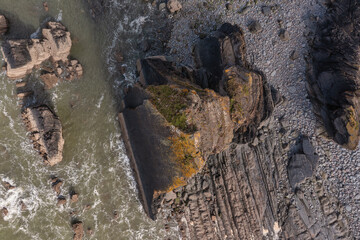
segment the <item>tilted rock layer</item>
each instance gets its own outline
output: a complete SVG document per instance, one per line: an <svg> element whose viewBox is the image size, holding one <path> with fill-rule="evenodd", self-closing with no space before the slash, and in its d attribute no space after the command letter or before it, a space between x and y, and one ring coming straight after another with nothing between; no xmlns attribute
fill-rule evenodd
<svg viewBox="0 0 360 240"><path fill-rule="evenodd" d="M257 146L246 144L233 144L228 150L210 157L202 171L189 180L187 186L175 190L157 199L157 206L159 210L163 209L170 210L170 214L164 216L168 219L173 218L178 222L182 239L290 239L294 240L315 239L353 239L352 234L349 230L347 221L337 200L331 196L324 185L325 180L317 176L308 175L297 182L295 191L292 190L287 173L289 169L286 168L287 154L277 141L278 135L269 129L269 135ZM308 156L314 156L311 151Z"/></svg>
<svg viewBox="0 0 360 240"><path fill-rule="evenodd" d="M351 0L339 0L333 1L329 4L328 15L319 26L313 43L309 67L307 88L309 95L314 107L314 112L323 123L330 138L347 148L354 149L357 147L359 141L360 133L359 123L360 119L360 105L359 101L360 75L359 68L360 56L359 52L360 42L359 30L360 32L360 2Z"/></svg>
<svg viewBox="0 0 360 240"><path fill-rule="evenodd" d="M196 64L195 68L181 66L169 61L164 57L151 57L137 61L140 78L140 83L133 87L129 88L123 102L123 109L119 116L126 145L133 167L146 211L153 217L152 199L160 194L186 184L186 180L201 170L209 156L219 153L227 149L233 141L240 142L249 142L254 139L256 130L262 121L268 118L274 107L272 92L264 77L259 73L251 69L245 61L245 43L241 29L230 24L225 24L211 37L200 40L195 49L194 55ZM158 165L159 171L148 171Z"/></svg>
<svg viewBox="0 0 360 240"><path fill-rule="evenodd" d="M46 28L42 28L42 39L6 40L2 45L1 50L7 64L7 76L10 78L16 79L24 77L32 71L33 67L40 65L43 62L51 58L54 62L61 61L66 62L71 48L72 42L70 36L70 34L62 24L57 22L48 22Z"/></svg>
<svg viewBox="0 0 360 240"><path fill-rule="evenodd" d="M45 106L31 107L27 108L23 110L22 116L27 129L30 133L30 137L33 143L34 147L44 159L44 163L52 166L58 163L62 160L62 155L63 151L64 141L62 134L62 128L61 123L56 114L51 111L50 108L44 105Z"/></svg>

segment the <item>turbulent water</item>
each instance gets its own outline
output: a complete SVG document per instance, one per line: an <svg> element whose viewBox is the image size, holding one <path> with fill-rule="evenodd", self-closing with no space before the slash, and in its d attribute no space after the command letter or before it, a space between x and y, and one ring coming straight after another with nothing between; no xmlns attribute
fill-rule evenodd
<svg viewBox="0 0 360 240"><path fill-rule="evenodd" d="M71 221L75 219L83 221L85 230L90 227L93 231L93 236L85 235L87 239L151 239L178 238L172 233L164 230L163 223L150 220L145 215L137 196L136 185L124 149L117 120L117 101L115 95L124 84L135 81L134 64L139 55L137 47L141 34L143 23L147 21L151 10L142 0L110 0L109 13L97 22L92 19L83 0L48 0L49 12L43 11L42 0L0 0L0 13L10 16L10 34L20 33L24 35L36 32L39 26L50 18L60 20L70 30L73 41L72 56L78 59L84 66L84 76L79 80L59 84L55 89L50 91L56 112L62 121L65 141L63 162L53 167L44 166L40 157L33 149L20 116L20 104L16 96L15 81L8 79L3 72L0 76L0 181L8 181L17 188L7 191L0 185L0 209L4 207L8 209L8 215L0 218L0 239L72 239ZM79 202L72 204L68 203L63 207L56 207L57 197L52 189L49 179L53 174L64 181L62 195L67 196L72 187L79 193ZM127 73L123 76L118 73L117 65L113 58L113 52L118 49L124 51ZM21 202L25 203L27 209L21 212ZM114 211L118 212L118 218L114 218ZM72 217L69 212L76 212Z"/></svg>

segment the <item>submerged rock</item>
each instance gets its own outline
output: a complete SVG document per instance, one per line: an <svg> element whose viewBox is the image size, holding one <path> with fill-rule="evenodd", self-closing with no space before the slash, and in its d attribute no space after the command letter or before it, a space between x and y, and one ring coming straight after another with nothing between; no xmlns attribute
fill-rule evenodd
<svg viewBox="0 0 360 240"><path fill-rule="evenodd" d="M360 39L359 33L360 29L360 1L344 0L342 1L332 1L329 5L328 14L318 27L312 48L308 71L307 91L314 108L314 112L321 121L326 129L328 136L341 145L349 149L355 149L358 144L360 136L360 109L359 96L360 78L359 65L360 57L359 53Z"/></svg>
<svg viewBox="0 0 360 240"><path fill-rule="evenodd" d="M22 116L24 122L27 129L30 133L30 138L32 141L34 147L39 153L42 157L45 164L52 166L62 161L62 155L63 151L64 141L62 134L62 127L60 121L54 112L46 105L41 105L43 106L25 108L23 111Z"/></svg>
<svg viewBox="0 0 360 240"><path fill-rule="evenodd" d="M0 15L0 35L2 35L6 33L8 29L8 23L6 18L4 17L6 16Z"/></svg>
<svg viewBox="0 0 360 240"><path fill-rule="evenodd" d="M2 45L1 50L7 65L7 76L10 78L16 79L24 77L32 71L33 67L38 66L46 60L51 59L56 62L60 60L66 62L72 45L70 34L62 24L57 22L48 22L45 28L42 29L43 38L41 39L6 40Z"/></svg>
<svg viewBox="0 0 360 240"><path fill-rule="evenodd" d="M83 224L82 222L77 222L72 225L72 226L74 233L73 240L82 240L84 235Z"/></svg>

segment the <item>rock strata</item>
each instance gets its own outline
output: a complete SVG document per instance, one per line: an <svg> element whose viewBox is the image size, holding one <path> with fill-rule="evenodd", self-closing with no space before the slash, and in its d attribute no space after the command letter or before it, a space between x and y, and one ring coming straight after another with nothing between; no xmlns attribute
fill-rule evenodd
<svg viewBox="0 0 360 240"><path fill-rule="evenodd" d="M51 58L54 62L61 61L66 62L72 45L70 34L62 24L57 22L48 22L45 28L42 29L43 38L41 39L6 40L2 45L1 50L7 65L7 77L14 79L22 78L32 71L33 67L38 66L46 60Z"/></svg>
<svg viewBox="0 0 360 240"><path fill-rule="evenodd" d="M255 138L254 134L261 122L269 117L274 107L273 95L270 88L262 74L250 68L249 64L245 60L245 43L241 29L230 24L224 24L219 30L214 33L215 37L209 37L199 41L194 50L195 68L180 66L164 57L151 57L137 61L140 83L128 89L123 102L122 111L119 116L126 147L132 163L146 211L152 216L152 199L163 192L168 192L175 188L186 184L186 180L202 169L206 159L211 155L218 153L227 149L232 141L241 142L250 142ZM160 174L159 169L163 169Z"/></svg>
<svg viewBox="0 0 360 240"><path fill-rule="evenodd" d="M52 166L62 161L62 155L63 151L64 141L62 133L62 127L59 119L53 111L46 105L41 105L43 106L25 108L23 111L22 116L24 122L27 129L30 133L30 138L32 141L34 147L39 153L42 157L45 164Z"/></svg>
<svg viewBox="0 0 360 240"><path fill-rule="evenodd" d="M360 56L358 52L360 39L358 33L360 30L360 1L344 0L342 1L331 1L326 18L319 24L313 44L309 63L307 89L308 93L313 104L314 112L322 122L326 130L329 137L339 144L349 149L355 149L359 141L359 123L360 117L359 94L358 90L360 85L359 71L358 64L360 60Z"/></svg>
<svg viewBox="0 0 360 240"><path fill-rule="evenodd" d="M156 200L159 211L166 210L171 212L165 218L172 218L178 223L182 239L309 239L352 239L344 213L337 200L328 193L325 186L326 180L318 176L311 176L305 181L298 185L295 191L292 190L287 172L287 152L276 142L279 137L275 132L269 129L268 136L256 146L245 144L233 144L228 150L210 157L202 171L189 180L187 186L174 190L177 196L174 200L161 196Z"/></svg>

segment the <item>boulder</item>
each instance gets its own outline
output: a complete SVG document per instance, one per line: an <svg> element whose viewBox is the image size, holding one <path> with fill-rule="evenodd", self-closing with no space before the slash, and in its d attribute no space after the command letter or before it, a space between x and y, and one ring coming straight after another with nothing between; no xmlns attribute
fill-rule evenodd
<svg viewBox="0 0 360 240"><path fill-rule="evenodd" d="M6 16L0 15L0 35L2 35L6 33L8 29L8 22L6 18L4 17Z"/></svg>
<svg viewBox="0 0 360 240"><path fill-rule="evenodd" d="M82 222L77 222L73 224L72 223L73 232L74 230L73 240L82 240L84 235L83 224Z"/></svg>
<svg viewBox="0 0 360 240"><path fill-rule="evenodd" d="M63 183L60 179L56 178L57 179L53 179L52 182L52 187L54 191L55 191L57 195L60 195L61 189L61 187Z"/></svg>
<svg viewBox="0 0 360 240"><path fill-rule="evenodd" d="M295 189L296 184L303 182L307 178L312 177L315 171L317 164L319 158L314 149L308 137L302 135L296 146L292 155L289 160L287 168L290 185Z"/></svg>
<svg viewBox="0 0 360 240"><path fill-rule="evenodd" d="M180 11L182 8L182 7L181 3L177 0L169 0L167 3L167 7L170 12L173 13Z"/></svg>
<svg viewBox="0 0 360 240"><path fill-rule="evenodd" d="M3 183L2 181L2 184L5 188L7 190L15 189L16 187L12 185L8 182L4 181Z"/></svg>
<svg viewBox="0 0 360 240"><path fill-rule="evenodd" d="M78 197L80 196L76 193L71 193L70 195L70 199L72 203L78 202Z"/></svg>
<svg viewBox="0 0 360 240"><path fill-rule="evenodd" d="M58 197L57 206L61 206L66 204L67 201L65 197L64 196L60 196Z"/></svg>
<svg viewBox="0 0 360 240"><path fill-rule="evenodd" d="M37 66L46 60L51 59L56 62L61 60L65 62L70 52L72 43L71 41L70 34L62 24L57 22L48 22L45 28L42 29L43 39L30 39L10 40L6 40L2 45L1 50L7 65L7 77L14 79L22 78L32 71L33 67Z"/></svg>
<svg viewBox="0 0 360 240"><path fill-rule="evenodd" d="M307 83L306 87L311 101L313 105L314 112L327 131L327 135L336 142L344 147L352 150L356 148L358 144L360 136L360 106L358 89L360 85L360 74L358 66L360 59L358 52L360 44L360 37L358 33L360 30L360 5L359 1L345 0L343 1L332 1L328 10L327 15L318 26L312 46L309 59Z"/></svg>
<svg viewBox="0 0 360 240"><path fill-rule="evenodd" d="M22 115L23 120L27 129L30 133L30 138L32 141L34 147L39 153L42 157L45 164L52 166L62 161L62 155L63 151L64 141L62 134L62 126L60 121L56 114L46 105L42 105L35 107L29 107L24 109Z"/></svg>

